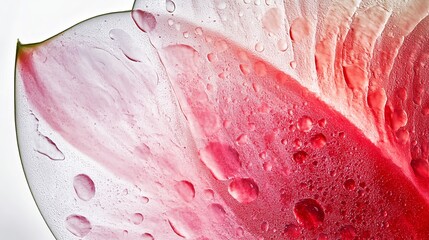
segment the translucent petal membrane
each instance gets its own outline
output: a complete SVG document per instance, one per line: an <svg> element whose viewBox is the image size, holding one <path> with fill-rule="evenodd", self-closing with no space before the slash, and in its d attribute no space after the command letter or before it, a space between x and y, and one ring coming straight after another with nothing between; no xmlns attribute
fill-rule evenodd
<svg viewBox="0 0 429 240"><path fill-rule="evenodd" d="M428 33L427 12L429 4L424 1L386 1L382 4L370 1L310 1L303 3L264 1L205 1L165 1L137 1L133 11L102 16L86 21L43 43L19 46L17 64L17 128L21 154L29 182L39 206L52 230L59 239L329 239L425 239L429 234L427 115L425 105L428 52L424 51Z"/></svg>

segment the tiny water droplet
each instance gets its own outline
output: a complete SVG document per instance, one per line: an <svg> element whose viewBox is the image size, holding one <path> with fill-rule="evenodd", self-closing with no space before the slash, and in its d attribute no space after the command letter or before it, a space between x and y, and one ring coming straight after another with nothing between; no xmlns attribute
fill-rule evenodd
<svg viewBox="0 0 429 240"><path fill-rule="evenodd" d="M156 19L153 14L140 10L133 10L131 14L134 21L138 28L144 32L149 32L153 30L156 27L157 23Z"/></svg>
<svg viewBox="0 0 429 240"><path fill-rule="evenodd" d="M236 230L236 236L239 237L243 237L244 235L244 229L242 227L238 227Z"/></svg>
<svg viewBox="0 0 429 240"><path fill-rule="evenodd" d="M263 52L264 51L264 47L263 43L259 42L255 45L255 50L258 52Z"/></svg>
<svg viewBox="0 0 429 240"><path fill-rule="evenodd" d="M203 31L201 27L197 27L196 29L195 27L195 34L201 36L203 33Z"/></svg>
<svg viewBox="0 0 429 240"><path fill-rule="evenodd" d="M169 0L167 0L166 3L166 9L169 13L173 13L175 11L176 7L175 3L173 1Z"/></svg>
<svg viewBox="0 0 429 240"><path fill-rule="evenodd" d="M143 204L147 204L149 202L149 198L144 196L140 198L140 199Z"/></svg>
<svg viewBox="0 0 429 240"><path fill-rule="evenodd" d="M80 174L76 176L75 176L73 180L73 186L76 194L80 199L84 201L88 201L94 197L95 193L95 185L91 178L88 176L84 174Z"/></svg>
<svg viewBox="0 0 429 240"><path fill-rule="evenodd" d="M271 171L273 167L272 163L269 161L268 162L264 162L263 165L263 169L266 171Z"/></svg>
<svg viewBox="0 0 429 240"><path fill-rule="evenodd" d="M185 38L189 38L189 32L185 31L183 34L184 39Z"/></svg>
<svg viewBox="0 0 429 240"><path fill-rule="evenodd" d="M286 40L284 39L279 39L277 43L277 47L279 51L283 52L287 50L288 49L288 45Z"/></svg>
<svg viewBox="0 0 429 240"><path fill-rule="evenodd" d="M311 138L311 143L314 148L321 148L325 146L327 141L326 137L321 133L317 134Z"/></svg>
<svg viewBox="0 0 429 240"><path fill-rule="evenodd" d="M265 221L261 223L261 231L263 232L267 232L269 229L269 223L266 221Z"/></svg>
<svg viewBox="0 0 429 240"><path fill-rule="evenodd" d="M154 240L154 237L149 233L145 233L141 235L142 239L143 240Z"/></svg>
<svg viewBox="0 0 429 240"><path fill-rule="evenodd" d="M140 213L134 213L131 218L131 222L132 220L133 224L138 225L142 223L144 219L144 216Z"/></svg>
<svg viewBox="0 0 429 240"><path fill-rule="evenodd" d="M174 187L177 192L182 199L183 200L186 202L189 202L193 200L195 196L195 190L194 186L191 182L182 180L176 183Z"/></svg>
<svg viewBox="0 0 429 240"><path fill-rule="evenodd" d="M344 183L344 185L343 183L345 189L351 191L355 190L356 186L356 184L354 180L352 179L347 179Z"/></svg>
<svg viewBox="0 0 429 240"><path fill-rule="evenodd" d="M247 144L249 140L249 138L247 134L240 134L242 135L238 136L236 140L237 144L242 145Z"/></svg>
<svg viewBox="0 0 429 240"><path fill-rule="evenodd" d="M255 201L259 194L259 189L257 185L253 179L249 178L234 178L230 183L228 187L228 191L232 197L236 200L241 203L249 203Z"/></svg>
<svg viewBox="0 0 429 240"><path fill-rule="evenodd" d="M72 233L74 235L81 238L86 236L92 229L92 226L90 222L86 217L79 215L71 215L66 218L66 229Z"/></svg>
<svg viewBox="0 0 429 240"><path fill-rule="evenodd" d="M318 227L323 223L325 216L325 215L324 211L322 207L317 201L313 199L307 198L308 199L303 199L297 202L294 206L293 212L297 222L305 228L309 229L313 229Z"/></svg>
<svg viewBox="0 0 429 240"><path fill-rule="evenodd" d="M307 159L308 158L308 154L304 151L299 151L293 154L293 158L296 163L300 164L304 163Z"/></svg>
<svg viewBox="0 0 429 240"><path fill-rule="evenodd" d="M205 189L203 193L206 200L211 201L214 199L214 191L211 189Z"/></svg>
<svg viewBox="0 0 429 240"><path fill-rule="evenodd" d="M290 62L290 66L292 69L296 69L297 65L296 61L292 61Z"/></svg>
<svg viewBox="0 0 429 240"><path fill-rule="evenodd" d="M310 132L313 127L313 123L312 119L308 116L302 116L298 121L297 126L298 130L302 131L303 132Z"/></svg>

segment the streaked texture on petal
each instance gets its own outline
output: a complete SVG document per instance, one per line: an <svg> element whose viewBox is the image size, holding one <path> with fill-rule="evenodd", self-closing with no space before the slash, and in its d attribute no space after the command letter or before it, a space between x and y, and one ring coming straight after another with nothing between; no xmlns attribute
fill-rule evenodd
<svg viewBox="0 0 429 240"><path fill-rule="evenodd" d="M350 1L282 2L266 1L136 1L134 11L101 16L80 24L41 44L19 46L17 63L18 133L24 165L37 201L58 238L71 240L75 236L87 239L290 239L354 239L423 239L429 235L427 115L425 94L428 54L424 49L428 36L428 4L423 1L397 2ZM33 148L33 141L41 142L40 148ZM42 185L55 186L46 191Z"/></svg>

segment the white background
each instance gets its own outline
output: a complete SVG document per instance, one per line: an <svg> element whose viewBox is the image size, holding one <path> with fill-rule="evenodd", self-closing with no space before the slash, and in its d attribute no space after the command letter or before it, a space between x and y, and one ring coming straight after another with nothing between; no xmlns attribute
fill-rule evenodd
<svg viewBox="0 0 429 240"><path fill-rule="evenodd" d="M16 44L18 39L23 43L29 43L42 41L83 20L100 14L117 11L130 10L133 4L133 0L21 0L0 0L0 149L1 153L0 178L0 240L55 240L43 220L32 197L26 182L19 158L15 134L14 115L14 71Z"/></svg>

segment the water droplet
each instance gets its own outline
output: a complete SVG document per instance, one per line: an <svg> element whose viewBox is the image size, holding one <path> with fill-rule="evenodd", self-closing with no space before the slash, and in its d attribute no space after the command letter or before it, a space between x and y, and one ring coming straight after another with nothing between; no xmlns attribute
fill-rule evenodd
<svg viewBox="0 0 429 240"><path fill-rule="evenodd" d="M290 62L290 66L292 69L296 69L297 65L296 61L292 61Z"/></svg>
<svg viewBox="0 0 429 240"><path fill-rule="evenodd" d="M264 47L263 43L259 42L255 45L255 50L258 52L263 52L264 51Z"/></svg>
<svg viewBox="0 0 429 240"><path fill-rule="evenodd" d="M259 61L254 64L254 70L256 75L262 77L266 76L267 74L267 68L264 62L260 61Z"/></svg>
<svg viewBox="0 0 429 240"><path fill-rule="evenodd" d="M263 169L266 171L271 171L273 167L272 163L269 161L268 162L264 162L263 165Z"/></svg>
<svg viewBox="0 0 429 240"><path fill-rule="evenodd" d="M242 227L238 227L236 230L236 236L239 237L243 237L244 235L244 229Z"/></svg>
<svg viewBox="0 0 429 240"><path fill-rule="evenodd" d="M144 233L143 235L142 233L141 239L144 240L154 240L154 237L149 233Z"/></svg>
<svg viewBox="0 0 429 240"><path fill-rule="evenodd" d="M261 231L263 232L267 232L269 229L269 223L266 221L265 221L261 223Z"/></svg>
<svg viewBox="0 0 429 240"><path fill-rule="evenodd" d="M91 178L88 176L84 174L80 174L76 176L75 175L73 182L73 186L76 193L79 198L84 201L88 201L94 197L95 193L95 185Z"/></svg>
<svg viewBox="0 0 429 240"><path fill-rule="evenodd" d="M323 118L319 120L318 123L319 127L323 128L326 127L327 121L327 120Z"/></svg>
<svg viewBox="0 0 429 240"><path fill-rule="evenodd" d="M317 134L311 138L311 143L314 148L321 148L325 146L327 141L326 137L322 134L321 133Z"/></svg>
<svg viewBox="0 0 429 240"><path fill-rule="evenodd" d="M203 33L203 31L201 27L197 27L196 29L195 27L195 34L201 36Z"/></svg>
<svg viewBox="0 0 429 240"><path fill-rule="evenodd" d="M237 144L242 145L247 144L249 140L248 135L246 134L240 134L242 135L238 136L236 140Z"/></svg>
<svg viewBox="0 0 429 240"><path fill-rule="evenodd" d="M144 196L140 198L140 199L143 204L147 204L149 202L149 198Z"/></svg>
<svg viewBox="0 0 429 240"><path fill-rule="evenodd" d="M168 19L168 21L167 21L169 26L172 26L174 24L174 20L172 19Z"/></svg>
<svg viewBox="0 0 429 240"><path fill-rule="evenodd" d="M144 216L140 213L134 213L131 218L131 221L136 225L138 225L142 223L144 219Z"/></svg>
<svg viewBox="0 0 429 240"><path fill-rule="evenodd" d="M220 221L224 220L226 213L226 212L221 204L215 203L208 205L208 208L211 213L216 219Z"/></svg>
<svg viewBox="0 0 429 240"><path fill-rule="evenodd" d="M198 216L192 211L189 209L179 208L173 210L168 213L168 221L173 231L179 236L188 239L194 239L201 231L201 222Z"/></svg>
<svg viewBox="0 0 429 240"><path fill-rule="evenodd" d="M81 238L86 236L92 229L92 226L89 220L83 216L79 215L71 215L66 218L66 226L67 230L71 232L74 235Z"/></svg>
<svg viewBox="0 0 429 240"><path fill-rule="evenodd" d="M203 193L204 193L204 196L206 200L211 201L214 199L214 191L211 189L205 189Z"/></svg>
<svg viewBox="0 0 429 240"><path fill-rule="evenodd" d="M290 27L290 35L292 40L296 42L298 42L302 40L309 35L311 26L310 27L310 23L304 18L301 17L294 20L293 21Z"/></svg>
<svg viewBox="0 0 429 240"><path fill-rule="evenodd" d="M236 200L241 203L249 203L255 201L259 194L259 189L257 185L252 178L234 178L230 183L228 187L228 191L232 197Z"/></svg>
<svg viewBox="0 0 429 240"><path fill-rule="evenodd" d="M235 175L237 171L241 168L241 163L238 152L232 147L228 145L217 142L210 142L204 149L200 151L200 157L203 162L209 169L217 180L225 180L229 179Z"/></svg>
<svg viewBox="0 0 429 240"><path fill-rule="evenodd" d="M355 190L356 186L356 184L354 180L352 179L347 179L344 183L344 188L347 190L351 191Z"/></svg>
<svg viewBox="0 0 429 240"><path fill-rule="evenodd" d="M278 50L283 52L287 50L288 49L288 45L286 40L284 39L279 39L277 43L277 46Z"/></svg>
<svg viewBox="0 0 429 240"><path fill-rule="evenodd" d="M313 122L311 118L307 116L302 116L298 121L297 126L298 130L302 131L303 132L310 132L313 127Z"/></svg>
<svg viewBox="0 0 429 240"><path fill-rule="evenodd" d="M153 30L156 27L157 23L157 22L153 14L140 10L133 10L132 13L132 17L135 23L138 27L138 28L144 32L149 32Z"/></svg>
<svg viewBox="0 0 429 240"><path fill-rule="evenodd" d="M410 139L410 134L408 130L404 129L399 129L396 133L396 139L398 143L404 145L408 143Z"/></svg>
<svg viewBox="0 0 429 240"><path fill-rule="evenodd" d="M345 225L347 226L343 226L340 230L341 239L344 240L353 240L357 236L356 231L354 227L350 225Z"/></svg>
<svg viewBox="0 0 429 240"><path fill-rule="evenodd" d="M296 163L300 164L304 163L307 159L308 158L308 154L304 151L299 151L293 154L293 158Z"/></svg>
<svg viewBox="0 0 429 240"><path fill-rule="evenodd" d="M282 19L280 10L277 8L270 8L265 14L262 20L262 24L265 30L271 33L278 33L282 25Z"/></svg>
<svg viewBox="0 0 429 240"><path fill-rule="evenodd" d="M185 31L183 34L184 39L185 38L189 38L189 32Z"/></svg>
<svg viewBox="0 0 429 240"><path fill-rule="evenodd" d="M324 211L322 207L317 201L313 199L307 198L308 199L303 199L297 202L294 207L293 212L296 219L299 224L308 229L312 229L316 228L322 224L324 220L325 216L325 215Z"/></svg>
<svg viewBox="0 0 429 240"><path fill-rule="evenodd" d="M166 8L167 12L172 13L175 11L176 7L175 3L173 1L169 0L167 0L166 3Z"/></svg>
<svg viewBox="0 0 429 240"><path fill-rule="evenodd" d="M301 140L299 139L295 139L293 142L293 148L295 149L299 149L303 144ZM295 129L295 126L294 127Z"/></svg>
<svg viewBox="0 0 429 240"><path fill-rule="evenodd" d="M424 178L428 178L429 176L429 165L427 161L420 159L413 159L410 164L416 176Z"/></svg>
<svg viewBox="0 0 429 240"><path fill-rule="evenodd" d="M400 109L396 109L392 114L392 121L391 125L394 131L396 131L400 128L405 126L406 125L408 121L408 117L406 112L404 110Z"/></svg>
<svg viewBox="0 0 429 240"><path fill-rule="evenodd" d="M195 190L194 186L191 182L182 180L176 183L174 187L177 192L182 199L186 202L189 202L193 200L195 196Z"/></svg>

